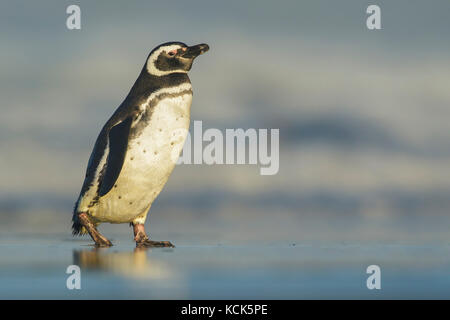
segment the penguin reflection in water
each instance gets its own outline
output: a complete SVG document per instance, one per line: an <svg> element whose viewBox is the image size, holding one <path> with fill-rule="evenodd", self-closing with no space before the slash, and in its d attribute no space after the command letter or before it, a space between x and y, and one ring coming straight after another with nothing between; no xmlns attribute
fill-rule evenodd
<svg viewBox="0 0 450 320"><path fill-rule="evenodd" d="M73 235L80 235L88 233L99 247L112 246L112 243L97 230L99 223L131 223L137 247L174 247L169 241L151 241L145 232L144 224L151 205L166 183L178 159L188 132L192 97L192 87L187 73L191 68L193 61L196 57L209 50L209 46L205 44L188 46L180 42L171 42L162 44L151 51L141 72L126 98L103 127L97 139L89 160L85 179L78 199L75 205L72 221Z"/></svg>

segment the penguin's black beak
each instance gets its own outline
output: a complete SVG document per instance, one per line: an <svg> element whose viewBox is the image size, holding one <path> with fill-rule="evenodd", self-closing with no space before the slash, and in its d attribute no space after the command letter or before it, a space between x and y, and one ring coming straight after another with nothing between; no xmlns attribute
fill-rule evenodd
<svg viewBox="0 0 450 320"><path fill-rule="evenodd" d="M183 58L187 58L192 59L208 51L209 50L209 46L206 44L200 44L192 46L186 48L186 50L183 50L183 51L181 55Z"/></svg>

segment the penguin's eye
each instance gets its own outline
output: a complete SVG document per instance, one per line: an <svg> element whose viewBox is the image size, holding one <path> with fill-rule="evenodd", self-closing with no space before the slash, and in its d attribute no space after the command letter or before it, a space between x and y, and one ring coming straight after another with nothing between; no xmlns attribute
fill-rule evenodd
<svg viewBox="0 0 450 320"><path fill-rule="evenodd" d="M172 50L168 52L168 55L172 57L175 56L176 52L177 54L177 50Z"/></svg>

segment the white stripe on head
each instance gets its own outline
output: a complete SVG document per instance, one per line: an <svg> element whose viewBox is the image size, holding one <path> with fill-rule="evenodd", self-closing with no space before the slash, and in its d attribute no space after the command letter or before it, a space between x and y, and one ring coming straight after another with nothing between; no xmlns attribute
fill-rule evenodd
<svg viewBox="0 0 450 320"><path fill-rule="evenodd" d="M187 71L182 69L164 71L157 68L155 64L156 61L161 53L165 51L166 52L182 48L182 46L177 44L173 45L164 46L159 48L151 54L147 61L146 68L148 73L152 75L159 76L167 75L173 73L187 73Z"/></svg>

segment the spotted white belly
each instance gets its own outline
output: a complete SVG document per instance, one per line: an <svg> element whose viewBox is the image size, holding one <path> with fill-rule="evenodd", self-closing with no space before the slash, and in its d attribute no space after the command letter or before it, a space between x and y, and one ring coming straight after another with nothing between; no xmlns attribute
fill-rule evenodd
<svg viewBox="0 0 450 320"><path fill-rule="evenodd" d="M131 222L139 216L146 213L154 200L161 191L168 179L174 167L182 149L188 132L190 119L190 109L192 98L191 92L177 97L168 97L163 99L155 106L148 124L136 138L130 141L122 169L114 187L107 194L100 198L98 204L91 211L92 217L99 222L105 222L118 223Z"/></svg>

